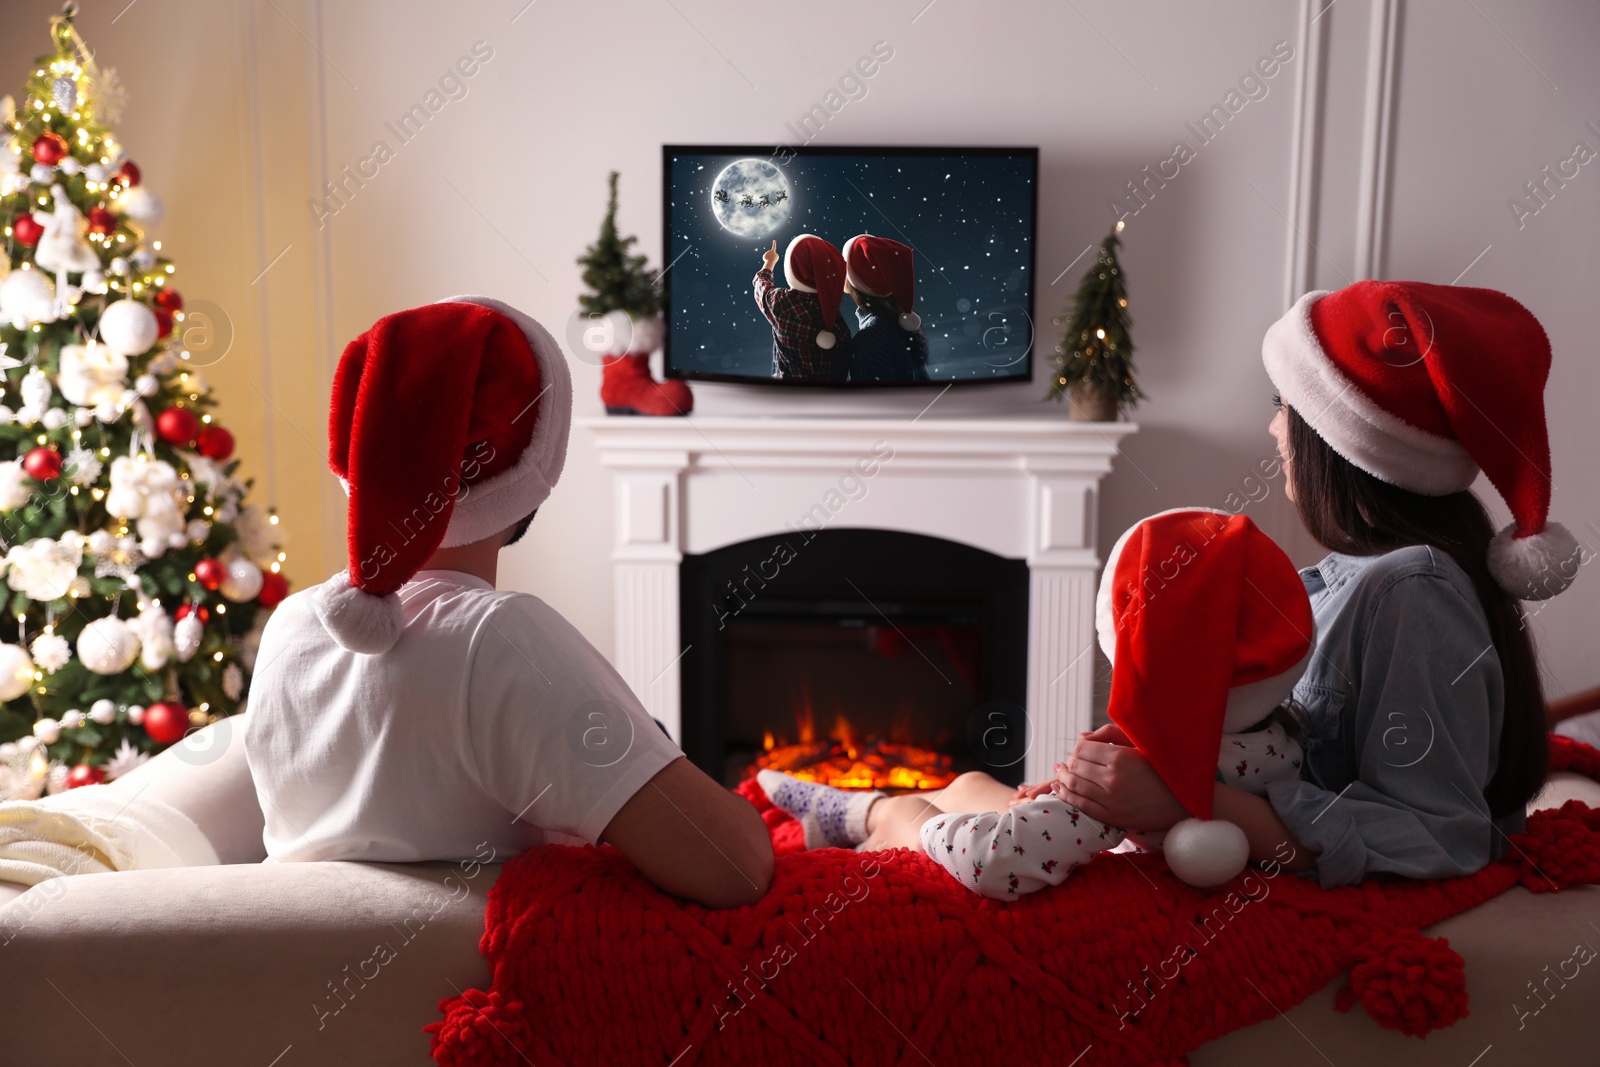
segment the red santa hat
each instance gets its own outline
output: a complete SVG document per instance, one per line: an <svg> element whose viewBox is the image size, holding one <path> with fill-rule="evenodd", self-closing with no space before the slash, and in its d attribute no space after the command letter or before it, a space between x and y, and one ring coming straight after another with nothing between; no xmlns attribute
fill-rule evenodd
<svg viewBox="0 0 1600 1067"><path fill-rule="evenodd" d="M801 234L793 238L785 250L783 264L786 281L790 288L803 292L817 294L824 326L815 339L819 348L830 349L838 342L831 329L839 314L845 276L844 261L839 251L827 241L815 235Z"/></svg>
<svg viewBox="0 0 1600 1067"><path fill-rule="evenodd" d="M920 329L920 317L913 311L915 291L914 253L910 247L897 241L868 234L860 234L848 240L842 248L848 282L857 290L872 296L892 297L901 309L899 325L908 332Z"/></svg>
<svg viewBox="0 0 1600 1067"><path fill-rule="evenodd" d="M563 468L570 426L572 390L564 355L552 336L535 320L500 301L478 296L462 296L386 316L346 347L334 376L329 417L329 464L348 494L348 567L317 588L310 602L325 627L346 648L371 655L393 647L404 625L397 592L437 549L481 541L529 516L548 496Z"/></svg>
<svg viewBox="0 0 1600 1067"><path fill-rule="evenodd" d="M1111 550L1097 595L1096 626L1100 646L1113 666L1108 714L1151 764L1194 819L1173 828L1164 843L1169 865L1181 878L1199 886L1217 884L1236 875L1248 858L1248 843L1237 826L1209 822L1213 813L1215 775L1223 734L1241 732L1261 721L1288 698L1310 660L1316 634L1309 599L1299 574L1282 550L1247 517L1207 509L1175 509L1143 519L1120 537Z"/></svg>
<svg viewBox="0 0 1600 1067"><path fill-rule="evenodd" d="M1481 469L1508 504L1514 520L1490 543L1488 567L1499 585L1522 599L1541 600L1564 590L1576 574L1579 547L1563 525L1548 521L1552 470L1542 395L1552 361L1549 340L1537 319L1517 301L1499 291L1404 281L1362 281L1336 292L1310 291L1268 330L1263 341L1264 366L1281 396L1335 452L1377 478L1421 495L1441 496L1469 489Z"/></svg>

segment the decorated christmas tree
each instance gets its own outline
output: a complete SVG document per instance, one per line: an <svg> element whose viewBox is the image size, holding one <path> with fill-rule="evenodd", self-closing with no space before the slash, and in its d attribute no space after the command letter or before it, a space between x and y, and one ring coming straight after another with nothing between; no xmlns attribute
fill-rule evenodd
<svg viewBox="0 0 1600 1067"><path fill-rule="evenodd" d="M1135 381L1133 371L1133 346L1130 336L1126 280L1117 257L1123 223L1120 219L1097 251L1096 258L1081 279L1065 329L1056 349L1056 363L1047 399L1060 400L1076 387L1073 400L1096 395L1112 406L1111 417L1117 407L1132 406L1145 397ZM1062 325L1062 318L1055 318L1053 324Z"/></svg>
<svg viewBox="0 0 1600 1067"><path fill-rule="evenodd" d="M110 129L122 97L113 70L101 71L73 27L71 6L51 23L53 51L36 62L21 99L0 101L0 212L4 241L0 262L0 686L0 799L25 797L118 777L195 727L242 710L261 623L287 590L270 516L243 502L250 484L237 478L233 438L212 414L215 404L200 373L186 364L184 302L159 242L148 239L163 209Z"/></svg>

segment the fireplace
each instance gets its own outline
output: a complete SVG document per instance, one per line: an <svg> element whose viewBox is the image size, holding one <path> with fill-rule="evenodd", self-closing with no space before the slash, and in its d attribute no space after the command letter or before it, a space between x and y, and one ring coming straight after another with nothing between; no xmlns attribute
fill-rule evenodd
<svg viewBox="0 0 1600 1067"><path fill-rule="evenodd" d="M847 731L843 754L873 755L854 715L873 715L873 736L936 739L953 767L973 758L974 732L980 745L1023 745L1022 779L1039 781L1093 719L1093 602L1100 561L1096 552L1098 486L1133 423L1074 423L1059 417L948 418L925 411L917 416L589 418L578 421L595 436L602 463L613 472L614 664L648 710L701 766L725 781L730 764L766 744L731 706L752 706L779 723L762 729L797 744L809 699L812 744ZM797 689L774 682L753 696L731 686L766 684L800 658L887 651L884 616L901 631L911 667L932 658L946 673L966 666L964 649L977 641L981 698L913 704L906 716L881 699L871 709L840 705L850 727L838 731L827 671ZM750 585L740 610L714 631L713 596ZM852 683L851 692L919 684L891 674L886 681ZM1018 768L991 754L985 769L1014 781ZM911 554L923 550L944 554L938 563L915 563ZM1015 730L1015 704L1025 708L1025 731ZM775 561L780 541L795 559ZM967 628L987 611L976 639ZM873 543L883 535L906 535L913 539ZM705 570L722 565L714 586ZM811 588L791 587L804 574Z"/></svg>
<svg viewBox="0 0 1600 1067"><path fill-rule="evenodd" d="M1025 712L1029 581L1027 564L943 539L897 531L805 529L776 537L758 538L683 559L679 570L682 638L698 654L684 657L681 732L684 752L708 773L731 786L765 765L844 787L910 791L941 787L961 771L982 769L1011 784L1020 783L1028 744Z"/></svg>

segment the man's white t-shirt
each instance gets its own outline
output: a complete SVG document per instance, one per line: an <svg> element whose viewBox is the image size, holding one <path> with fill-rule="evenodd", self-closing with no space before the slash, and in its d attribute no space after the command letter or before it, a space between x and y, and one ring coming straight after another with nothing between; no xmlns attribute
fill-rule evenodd
<svg viewBox="0 0 1600 1067"><path fill-rule="evenodd" d="M596 841L618 810L661 769L682 755L607 661L559 614L531 594L497 591L478 577L452 571L422 571L399 591L406 626L396 646L378 656L354 653L337 644L310 607L311 589L289 597L273 613L263 633L249 701L246 754L265 818L265 844L269 860L423 861L483 858L486 846L503 859L548 840Z"/></svg>

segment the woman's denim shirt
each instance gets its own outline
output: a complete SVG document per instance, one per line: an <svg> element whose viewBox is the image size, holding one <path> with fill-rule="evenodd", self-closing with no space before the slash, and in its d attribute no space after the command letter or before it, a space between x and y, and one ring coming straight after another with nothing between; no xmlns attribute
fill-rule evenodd
<svg viewBox="0 0 1600 1067"><path fill-rule="evenodd" d="M1293 692L1303 711L1305 756L1300 779L1269 784L1267 798L1292 834L1317 856L1316 873L1324 888L1353 883L1375 873L1432 878L1472 873L1500 856L1509 835L1524 829L1521 810L1492 822L1483 790L1496 770L1504 705L1501 665L1472 582L1449 555L1427 546L1411 546L1374 556L1331 555L1301 573L1312 603L1318 640L1306 673Z"/></svg>

